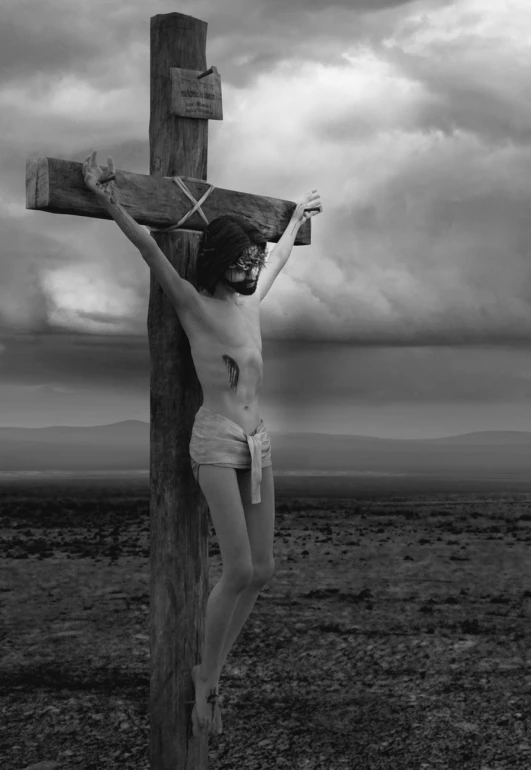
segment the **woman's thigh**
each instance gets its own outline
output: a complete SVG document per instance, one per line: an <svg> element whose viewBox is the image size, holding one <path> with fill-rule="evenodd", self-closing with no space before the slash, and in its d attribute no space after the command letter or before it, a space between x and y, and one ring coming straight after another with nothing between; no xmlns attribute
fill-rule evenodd
<svg viewBox="0 0 531 770"><path fill-rule="evenodd" d="M243 506L235 469L206 464L201 464L199 471L199 485L206 499L219 544L224 569L236 568L239 570L252 568L252 556Z"/></svg>
<svg viewBox="0 0 531 770"><path fill-rule="evenodd" d="M248 537L251 549L253 563L255 567L261 566L265 567L273 563L273 548L275 517L275 496L273 470L272 465L262 469L261 496L261 502L253 504L251 500L251 470L242 470L237 472L238 480L247 529Z"/></svg>

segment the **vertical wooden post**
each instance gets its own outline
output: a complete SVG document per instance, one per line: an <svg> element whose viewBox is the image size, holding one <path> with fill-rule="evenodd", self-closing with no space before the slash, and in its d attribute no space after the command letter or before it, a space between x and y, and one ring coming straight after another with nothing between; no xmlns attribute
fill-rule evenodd
<svg viewBox="0 0 531 770"><path fill-rule="evenodd" d="M190 668L199 660L208 588L208 524L206 503L192 475L189 456L189 441L195 415L203 399L193 364L188 341L173 307L152 274L151 279L148 318L151 390L150 477L151 492L150 509L151 548L150 557L150 633L151 667L150 690L151 770L206 770L208 758L208 734L193 738L191 726L191 705L184 706L184 700L194 700ZM150 174L156 176L184 175L205 179L207 174L208 121L171 115L171 66L205 71L207 23L177 12L151 17ZM194 281L193 271L200 233L175 232L155 235L159 246L181 275Z"/></svg>

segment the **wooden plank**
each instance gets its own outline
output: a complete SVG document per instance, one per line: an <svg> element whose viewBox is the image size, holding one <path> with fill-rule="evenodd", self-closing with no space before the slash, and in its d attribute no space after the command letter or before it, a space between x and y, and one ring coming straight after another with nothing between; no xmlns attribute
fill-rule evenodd
<svg viewBox="0 0 531 770"><path fill-rule="evenodd" d="M28 159L26 169L26 207L49 212L107 219L113 219L99 202L93 192L85 186L82 171L82 163L63 159L38 157ZM116 174L116 187L119 202L138 223L156 228L167 227L177 222L192 206L190 200L171 179L159 178L170 174L153 173L148 175L134 173L117 169ZM277 242L286 228L296 205L291 201L246 193L216 187L201 207L209 221L223 214L236 213L249 217L264 233L266 241ZM183 178L197 201L211 184L202 180L194 173ZM299 230L295 241L295 245L307 245L311 243L311 221L307 220ZM203 231L206 224L197 212L182 227L186 230ZM190 147L184 144L184 133L176 138L176 146L186 146L189 155ZM185 120L193 125L194 119L169 117L173 120Z"/></svg>
<svg viewBox="0 0 531 770"><path fill-rule="evenodd" d="M191 472L189 445L195 415L202 402L202 393L191 356L189 343L176 312L155 278L151 273L148 315L148 333L150 352L150 640L151 662L150 690L151 770L208 770L208 734L205 730L200 738L193 738L191 720L192 706L184 703L195 699L190 670L201 658L208 585L208 511L205 499ZM171 67L206 68L206 23L178 12L151 17L150 177L135 176L136 186L130 195L154 215L157 205L163 204L165 218L145 220L146 224L163 224L186 208L176 184L156 177L181 174L205 180L207 169L208 121L171 116ZM178 232L154 235L158 245L181 276L189 280L193 273L200 233ZM154 207L149 201L149 195L155 195ZM119 174L118 183L121 189L123 176ZM166 194L171 202L163 203Z"/></svg>
<svg viewBox="0 0 531 770"><path fill-rule="evenodd" d="M46 158L29 158L26 164L26 209L46 210L45 209L49 202L49 192L48 161Z"/></svg>
<svg viewBox="0 0 531 770"><path fill-rule="evenodd" d="M222 104L221 77L214 67L212 73L200 79L201 71L178 68L171 68L170 72L172 83L171 110L174 115L189 118L219 120L223 120Z"/></svg>

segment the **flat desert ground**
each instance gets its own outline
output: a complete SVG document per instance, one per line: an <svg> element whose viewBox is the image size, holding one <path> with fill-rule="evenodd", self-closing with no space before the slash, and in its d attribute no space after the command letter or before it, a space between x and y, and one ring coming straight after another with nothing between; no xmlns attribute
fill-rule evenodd
<svg viewBox="0 0 531 770"><path fill-rule="evenodd" d="M332 495L326 496L307 480L288 479L277 485L275 540L276 573L261 595L227 662L220 683L224 734L209 736L209 770L357 770L531 770L531 490L476 489L383 489L375 480L373 492L352 483L347 492L338 480ZM40 762L42 769L149 770L149 490L144 480L109 479L4 482L0 489L0 588L2 601L0 683L0 750L2 770L19 770ZM221 573L219 547L209 518L209 579L211 588Z"/></svg>

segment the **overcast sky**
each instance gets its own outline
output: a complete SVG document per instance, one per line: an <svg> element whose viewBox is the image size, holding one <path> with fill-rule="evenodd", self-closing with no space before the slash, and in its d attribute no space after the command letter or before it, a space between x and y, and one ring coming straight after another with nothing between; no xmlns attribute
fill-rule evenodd
<svg viewBox="0 0 531 770"><path fill-rule="evenodd" d="M118 168L146 174L149 170L149 18L157 13L182 12L208 22L207 59L222 75L224 120L209 122L209 181L223 187L294 200L309 188L320 190L325 212L312 220L312 246L297 247L261 307L264 354L263 416L270 428L412 437L497 429L531 430L531 100L530 96L531 10L528 0L476 0L397 2L390 0L196 0L189 2L122 0L3 0L0 52L0 425L97 424L125 419L149 419L149 364L146 323L150 273L140 256L114 223L25 210L25 159L36 155L81 160L95 147L102 163L111 154Z"/></svg>

